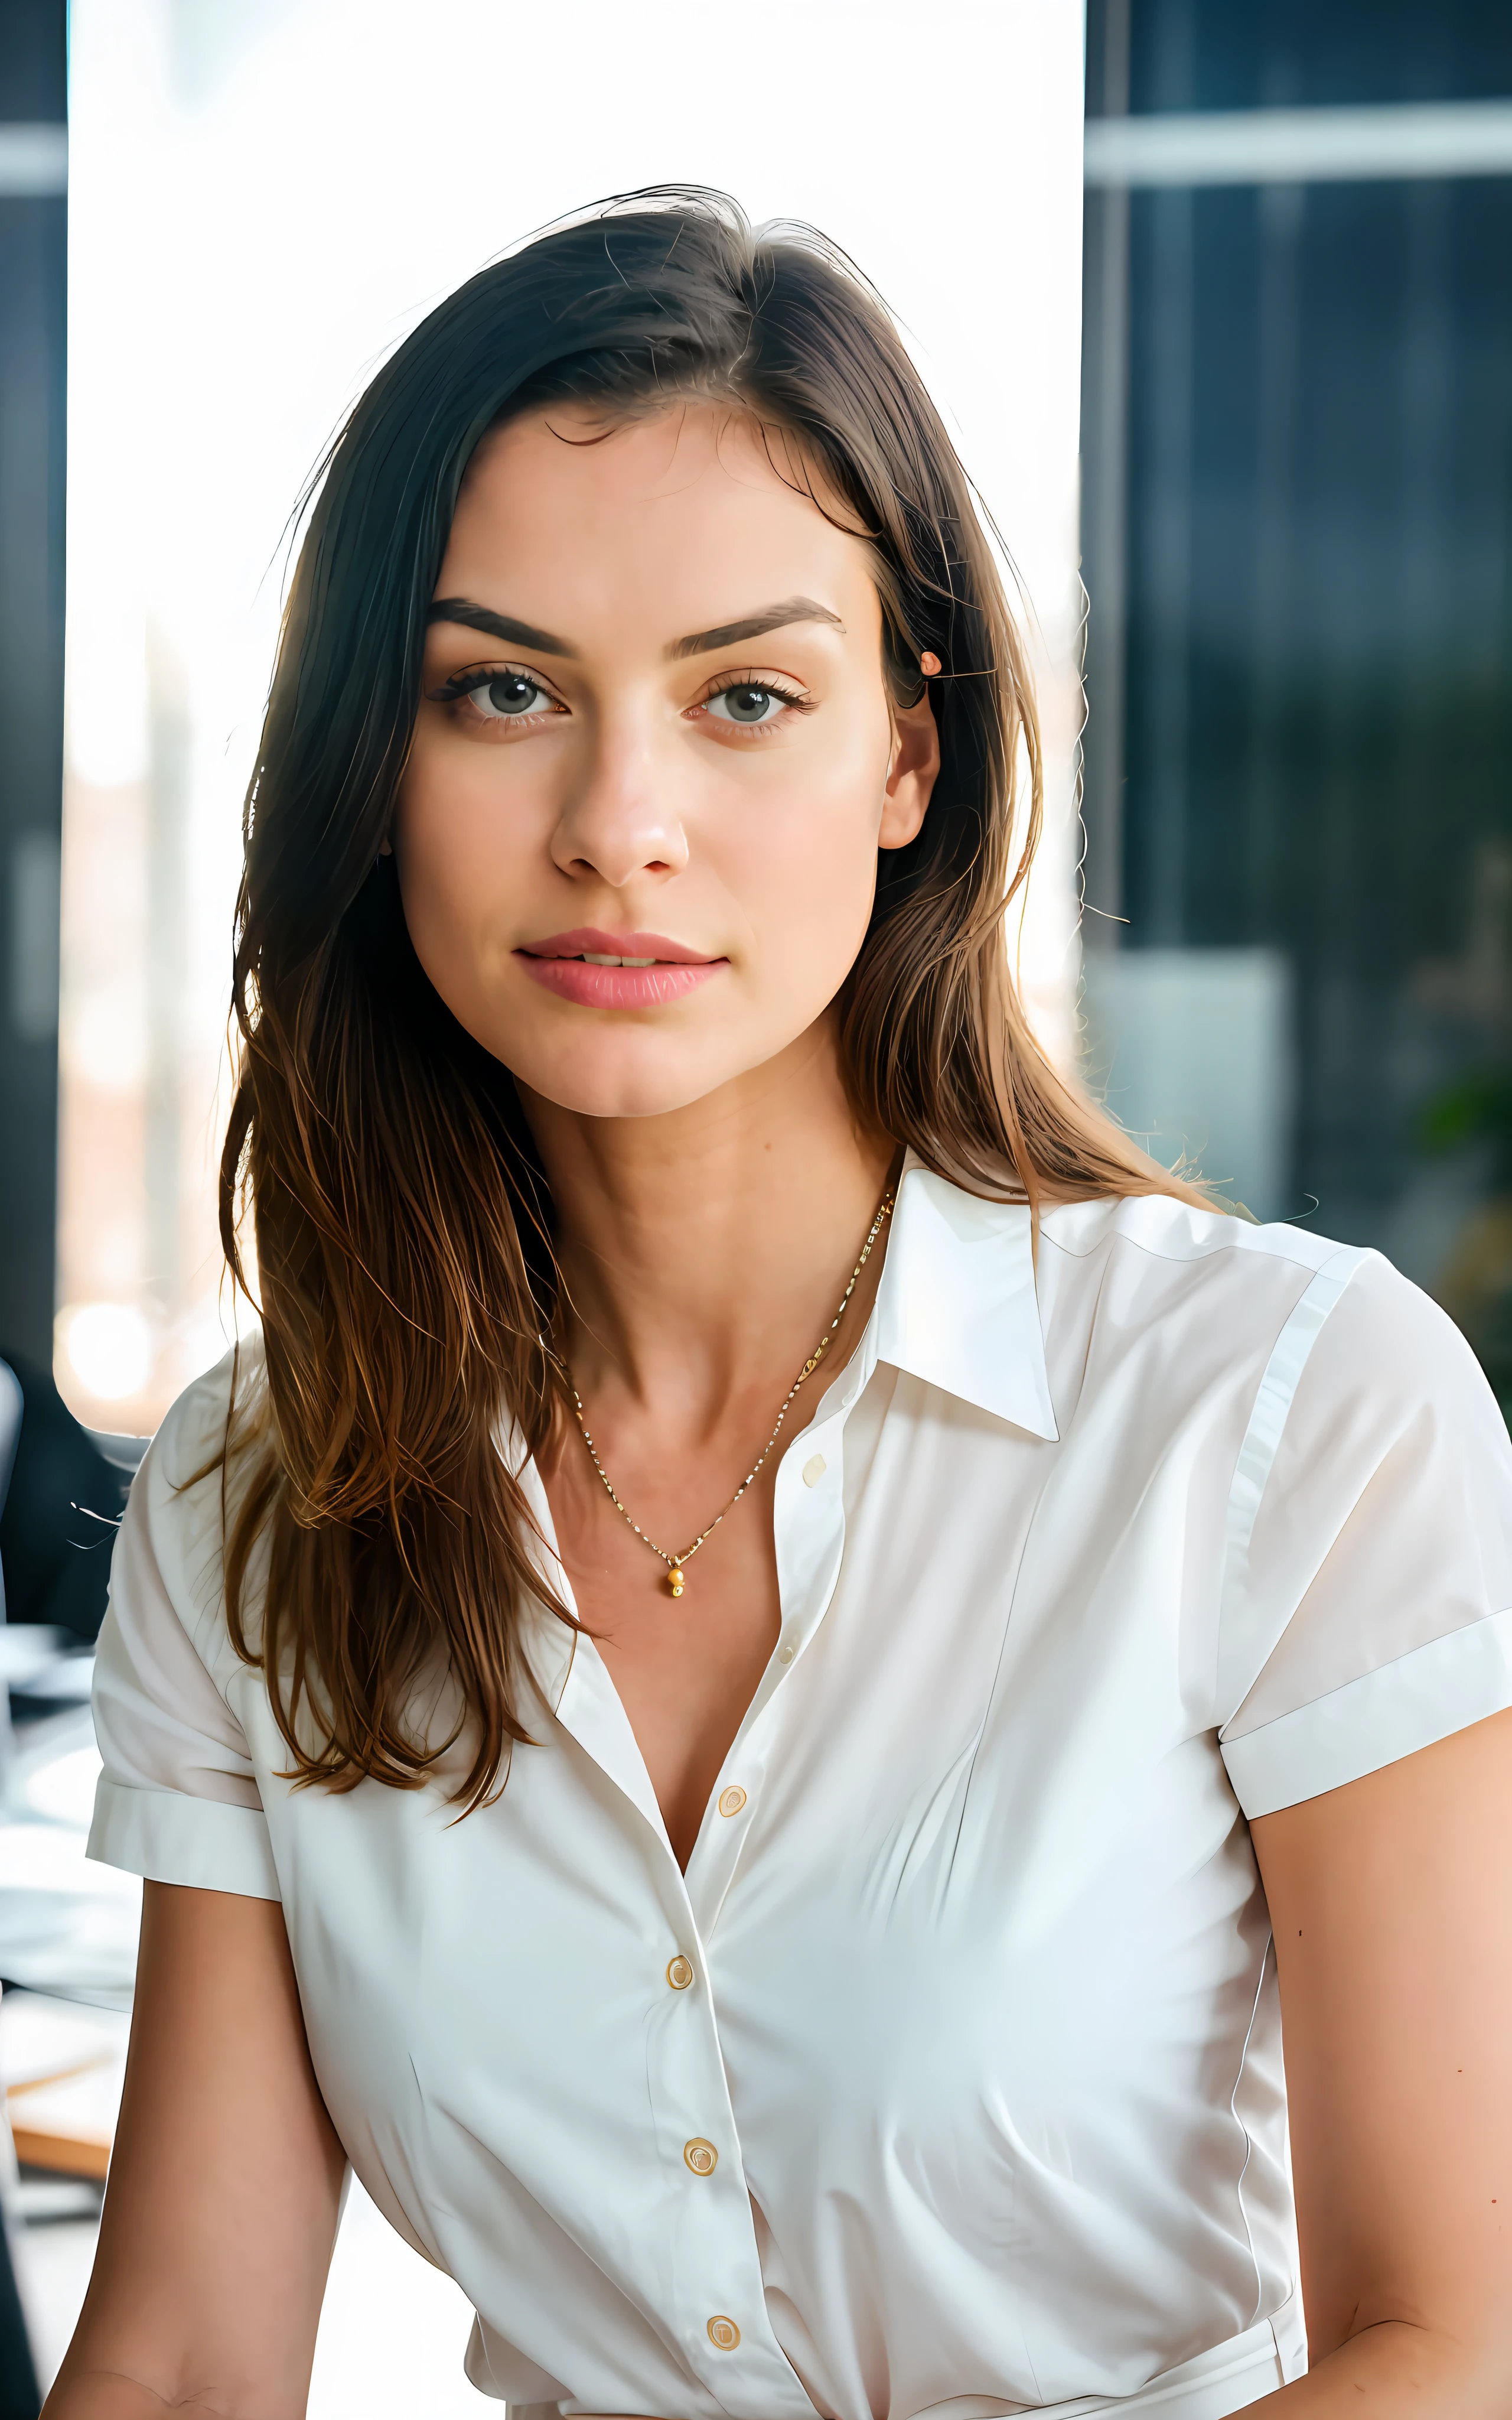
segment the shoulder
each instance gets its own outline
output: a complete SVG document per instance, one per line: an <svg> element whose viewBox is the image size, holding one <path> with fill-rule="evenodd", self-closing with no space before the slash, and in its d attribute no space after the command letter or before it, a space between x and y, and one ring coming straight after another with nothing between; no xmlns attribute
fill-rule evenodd
<svg viewBox="0 0 1512 2420"><path fill-rule="evenodd" d="M1346 1248L1304 1229L1283 1223L1261 1224L1218 1210L1203 1210L1170 1195L1108 1197L1059 1204L1043 1214L1041 1234L1056 1252L1070 1260L1095 1263L1118 1257L1128 1263L1146 1261L1151 1270L1183 1269L1240 1285L1273 1269L1316 1272Z"/></svg>
<svg viewBox="0 0 1512 2420"><path fill-rule="evenodd" d="M246 1477L250 1422L263 1377L260 1349L244 1344L188 1388L169 1411L136 1475L114 1552L108 1610L97 1643L92 1710L102 1767L88 1853L94 1858L162 1882L273 1899L280 1895L246 1724L249 1707L267 1698L261 1678L235 1650L225 1617L223 1522Z"/></svg>
<svg viewBox="0 0 1512 2420"><path fill-rule="evenodd" d="M1232 1372L1244 1396L1319 1440L1346 1427L1362 1445L1367 1432L1377 1445L1410 1419L1431 1418L1474 1431L1500 1452L1506 1450L1505 1426L1475 1357L1446 1313L1380 1254L1285 1224L1258 1225L1165 1197L1147 1196L1058 1205L1042 1219L1040 1294L1047 1332L1057 1323L1144 1342L1149 1359L1173 1373L1183 1371L1200 1394L1222 1366Z"/></svg>
<svg viewBox="0 0 1512 2420"><path fill-rule="evenodd" d="M1330 1311L1349 1292L1367 1301L1388 1328L1428 1325L1457 1335L1444 1314L1380 1255L1286 1223L1258 1224L1218 1211L1206 1211L1171 1197L1144 1195L1057 1205L1041 1221L1045 1293L1105 1295L1121 1318L1167 1319L1184 1305L1205 1319L1218 1316L1234 1342L1258 1342L1268 1329L1277 1334L1304 1301L1313 1318Z"/></svg>
<svg viewBox="0 0 1512 2420"><path fill-rule="evenodd" d="M239 1437L259 1403L265 1379L265 1359L261 1333L256 1331L241 1339L177 1397L154 1435L143 1466L152 1464L162 1481L179 1490L195 1486L200 1469L208 1460L218 1460L227 1441L228 1425L234 1411L236 1437Z"/></svg>
<svg viewBox="0 0 1512 2420"><path fill-rule="evenodd" d="M261 1335L242 1340L177 1398L152 1439L131 1488L113 1571L113 1594L118 1598L149 1574L195 1641L205 1648L224 1628L224 1554L225 1525L239 1499L255 1452L266 1382Z"/></svg>
<svg viewBox="0 0 1512 2420"><path fill-rule="evenodd" d="M1380 1253L1283 1224L1257 1225L1162 1196L1068 1204L1044 1219L1045 1293L1080 1300L1088 1327L1099 1322L1145 1346L1143 1367L1169 1373L1181 1394L1212 1404L1227 1390L1249 1424L1236 1485L1251 1463L1264 1467L1273 1499L1291 1506L1315 1496L1346 1510L1381 1470L1432 1472L1447 1487L1451 1468L1473 1476L1488 1497L1506 1500L1512 1461L1505 1419L1470 1346L1446 1312Z"/></svg>
<svg viewBox="0 0 1512 2420"><path fill-rule="evenodd" d="M1198 1208L1172 1197L1152 1195L1093 1200L1058 1205L1042 1218L1037 1279L1047 1331L1057 1324L1094 1326L1105 1339L1119 1337L1131 1347L1143 1339L1169 1364L1193 1357L1205 1365L1227 1355L1242 1367L1268 1351L1310 1289L1330 1270L1340 1276L1360 1258L1329 1239L1286 1224L1258 1226L1238 1217Z"/></svg>

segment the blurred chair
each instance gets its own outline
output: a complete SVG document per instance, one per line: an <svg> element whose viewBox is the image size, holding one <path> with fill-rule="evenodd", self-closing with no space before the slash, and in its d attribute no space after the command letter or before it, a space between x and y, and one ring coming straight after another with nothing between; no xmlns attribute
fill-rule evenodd
<svg viewBox="0 0 1512 2420"><path fill-rule="evenodd" d="M0 1561L6 1574L7 1617L10 1623L55 1625L88 1642L97 1637L104 1614L111 1553L132 1472L125 1458L116 1459L68 1410L50 1374L11 1353L6 1377L19 1384L22 1401L19 1434L14 1439L9 1490L0 1512ZM134 1448L136 1441L110 1441L119 1453L121 1442Z"/></svg>

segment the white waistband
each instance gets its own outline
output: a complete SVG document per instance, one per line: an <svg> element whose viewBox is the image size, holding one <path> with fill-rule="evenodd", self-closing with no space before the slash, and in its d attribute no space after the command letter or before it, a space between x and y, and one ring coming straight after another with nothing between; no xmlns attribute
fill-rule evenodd
<svg viewBox="0 0 1512 2420"><path fill-rule="evenodd" d="M1091 2420L1091 2415L1130 2413L1141 2420L1225 2420L1305 2372L1305 2348L1293 2299L1270 2319L1161 2375L1130 2396L1080 2397L1046 2406L991 2404L983 2398L966 2397L936 2405L915 2416L917 2420ZM561 2405L508 2405L506 2420L561 2420Z"/></svg>
<svg viewBox="0 0 1512 2420"><path fill-rule="evenodd" d="M1299 2324L1293 2326L1294 2299L1275 2317L1165 2373L1128 2397L1086 2397L1041 2406L994 2404L989 2399L970 2397L936 2406L915 2420L1091 2420L1091 2415L1130 2413L1141 2420L1225 2420L1305 2372L1305 2347Z"/></svg>

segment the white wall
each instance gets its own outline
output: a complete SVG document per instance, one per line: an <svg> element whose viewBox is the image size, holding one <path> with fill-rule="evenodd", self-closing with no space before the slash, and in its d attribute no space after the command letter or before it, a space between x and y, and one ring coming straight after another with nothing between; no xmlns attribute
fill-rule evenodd
<svg viewBox="0 0 1512 2420"><path fill-rule="evenodd" d="M1284 954L1262 948L1097 951L1087 955L1085 1006L1088 1074L1121 1124L1163 1162L1208 1177L1262 1221L1292 1216L1302 1205L1288 1191L1292 1153L1294 1042L1291 968Z"/></svg>
<svg viewBox="0 0 1512 2420"><path fill-rule="evenodd" d="M891 302L1006 537L1038 616L1051 777L1051 828L1023 939L1023 977L1052 1047L1068 1054L1075 978L1072 816L1081 198L1081 0L781 0L728 17L696 0L587 0L533 14L481 0L73 0L70 222L69 775L65 859L60 1381L84 1416L113 1429L150 1424L180 1384L217 1352L212 1168L226 1093L220 1081L239 807L272 648L285 516L332 427L377 362L442 293L530 229L594 197L655 180L700 180L731 190L756 219L783 214L815 222L852 254Z"/></svg>

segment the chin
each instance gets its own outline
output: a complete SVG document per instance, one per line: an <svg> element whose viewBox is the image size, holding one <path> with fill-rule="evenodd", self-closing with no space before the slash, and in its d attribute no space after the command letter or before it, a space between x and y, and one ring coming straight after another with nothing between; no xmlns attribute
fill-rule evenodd
<svg viewBox="0 0 1512 2420"><path fill-rule="evenodd" d="M594 1042L579 1044L559 1053L500 1052L519 1082L532 1093L570 1114L607 1119L650 1118L672 1114L712 1095L728 1083L779 1054L792 1037L783 1034L769 1045L753 1045L748 1053L673 1047L648 1037L599 1035Z"/></svg>

